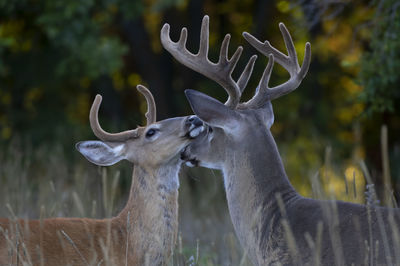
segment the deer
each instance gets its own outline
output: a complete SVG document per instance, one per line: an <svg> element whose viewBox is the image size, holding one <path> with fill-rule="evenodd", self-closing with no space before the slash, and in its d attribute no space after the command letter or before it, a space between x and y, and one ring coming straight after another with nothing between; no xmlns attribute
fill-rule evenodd
<svg viewBox="0 0 400 266"><path fill-rule="evenodd" d="M241 95L246 87L254 66L257 55L251 57L236 82L231 75L239 59L243 48L239 46L230 58L228 54L230 35L226 35L222 42L218 62L211 62L208 57L209 41L209 16L204 16L201 27L199 50L197 54L191 53L186 47L187 29L183 28L178 42L172 41L169 34L170 26L166 23L162 29L162 44L178 62L216 82L227 92L228 98L225 104L197 90L186 90L185 94L195 115L205 123L206 129L182 151L182 157L189 166L199 166L222 171L229 212L235 232L246 254L254 265L400 265L400 236L399 232L400 216L400 209L379 207L375 204L364 205L332 200L320 200L302 197L294 188L289 180L276 144L270 130L275 120L271 101L295 90L306 76L311 60L311 44L306 42L303 62L300 67L291 35L283 23L279 25L288 54L282 53L267 41L262 42L247 32L242 33L245 40L263 55L268 57L268 62L253 97L245 102L240 102ZM268 85L275 60L291 75L287 81L274 87Z"/></svg>
<svg viewBox="0 0 400 266"><path fill-rule="evenodd" d="M96 96L91 108L89 118L92 131L99 140L83 141L76 144L77 150L90 162L100 166L110 166L124 159L134 164L128 201L120 213L113 218L105 219L71 218L52 218L37 220L0 219L0 265L166 265L176 242L178 226L178 194L179 182L178 173L183 162L180 158L181 150L191 142L203 129L203 124L197 117L176 117L156 122L156 105L151 92L144 86L138 84L137 89L147 100L146 126L117 133L110 133L103 130L99 123L98 113L102 99L101 95Z"/></svg>

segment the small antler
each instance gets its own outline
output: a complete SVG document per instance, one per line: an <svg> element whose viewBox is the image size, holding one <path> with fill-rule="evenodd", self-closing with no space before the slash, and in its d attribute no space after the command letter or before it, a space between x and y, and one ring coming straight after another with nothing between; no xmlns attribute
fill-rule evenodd
<svg viewBox="0 0 400 266"><path fill-rule="evenodd" d="M249 61L237 82L234 81L231 75L242 53L242 47L238 47L237 49L230 59L228 57L228 50L230 38L229 34L226 35L222 43L218 62L215 64L208 59L209 39L209 18L207 15L203 17L200 36L200 44L198 53L194 54L187 50L186 46L187 36L187 28L182 28L178 42L173 42L170 38L170 25L165 23L161 31L161 41L165 49L179 62L195 71L200 73L221 85L229 95L226 105L234 109L238 105L242 91L246 86L252 72L256 58L254 55Z"/></svg>
<svg viewBox="0 0 400 266"><path fill-rule="evenodd" d="M305 53L303 63L301 67L299 65L294 45L291 37L287 29L283 23L279 23L279 27L284 39L285 44L288 52L288 56L282 53L275 48L267 41L263 43L250 34L246 32L243 33L244 38L255 48L260 52L266 56L269 56L269 61L261 79L256 94L249 101L245 103L245 106L249 108L257 108L264 104L265 101L276 99L296 89L300 84L307 72L310 64L311 54L311 46L309 42L306 43L305 48ZM288 81L273 88L269 88L268 84L274 63L274 59L289 72L290 78Z"/></svg>
<svg viewBox="0 0 400 266"><path fill-rule="evenodd" d="M147 107L148 107L147 111L145 115L147 120L147 126L149 126L151 124L156 122L156 105L152 94L151 93L145 86L141 85L137 85L137 90L145 96L147 103Z"/></svg>
<svg viewBox="0 0 400 266"><path fill-rule="evenodd" d="M91 108L89 117L90 123L92 130L96 137L97 137L103 141L118 142L125 141L129 139L138 137L138 129L124 131L117 133L109 133L103 130L99 124L98 115L99 108L101 103L102 99L101 95L96 95L96 96ZM147 126L155 122L156 122L156 107L153 96L149 90L145 87L141 85L137 86L138 91L144 95L146 99L147 103L148 109L146 113L147 122Z"/></svg>

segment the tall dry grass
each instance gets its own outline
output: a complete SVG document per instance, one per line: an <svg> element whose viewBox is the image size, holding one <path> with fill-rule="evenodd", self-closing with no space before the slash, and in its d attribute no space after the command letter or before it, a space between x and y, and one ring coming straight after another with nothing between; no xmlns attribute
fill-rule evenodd
<svg viewBox="0 0 400 266"><path fill-rule="evenodd" d="M111 167L98 167L88 162L77 152L71 156L71 151L65 151L61 146L32 148L16 140L11 143L9 147L0 151L0 217L5 217L12 220L18 219L43 219L51 217L73 217L106 218L116 215L123 207L127 200L131 181L132 167L127 161ZM181 184L179 202L179 239L169 265L250 265L245 256L235 236L230 220L223 189L222 179L219 173L206 169L191 169L183 167L181 174ZM19 262L23 265L31 265L30 261L21 256ZM74 241L66 236L62 236L67 244L73 245Z"/></svg>
<svg viewBox="0 0 400 266"><path fill-rule="evenodd" d="M77 153L72 156L60 146L33 148L14 141L8 148L0 151L0 217L31 219L43 219L49 217L79 217L100 218L111 217L120 211L127 200L131 179L131 164L121 163L115 166L104 168L92 165ZM251 265L237 239L232 226L227 207L221 174L217 171L207 169L182 167L179 203L179 239L169 265ZM371 208L377 204L376 193L367 166L361 160L358 165L368 189L364 195L364 183L358 186L355 176L351 179L343 177L345 185L340 192L329 190L327 184L334 179L328 173L331 166L330 156L326 156L325 163L318 172L309 176L311 194L314 198L335 199L337 195L345 195L344 199L359 202L366 202ZM318 233L316 239L308 238L309 246L315 250L313 257L315 265L320 265L321 247L322 236ZM387 245L387 243L376 243L372 241L365 243L367 251L365 265L373 265L375 253L379 245ZM292 254L295 258L300 251L293 240L290 226L284 226ZM400 251L400 231L392 220L392 225L394 237ZM325 211L332 216L333 225L338 222L334 203ZM342 250L335 250L337 265L342 262ZM395 254L393 264L400 265L400 254ZM317 232L322 231L322 226L317 224ZM388 158L386 154L383 158L385 164ZM381 146L385 148L384 138ZM332 235L336 234L333 226ZM395 202L391 197L391 205ZM341 241L332 237L333 241ZM389 173L385 172L386 180ZM30 265L28 260L25 265ZM283 212L285 206L281 206Z"/></svg>

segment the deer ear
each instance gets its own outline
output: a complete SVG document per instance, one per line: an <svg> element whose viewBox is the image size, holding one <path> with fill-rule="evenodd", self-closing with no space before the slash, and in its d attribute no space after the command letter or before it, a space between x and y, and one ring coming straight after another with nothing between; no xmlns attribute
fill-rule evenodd
<svg viewBox="0 0 400 266"><path fill-rule="evenodd" d="M234 120L238 118L238 114L236 112L217 100L203 93L193 90L185 90L185 94L189 102L194 113L202 120L206 123L210 125L215 127L219 127L225 129L232 129L235 125Z"/></svg>
<svg viewBox="0 0 400 266"><path fill-rule="evenodd" d="M266 101L268 102L265 102L264 106L260 109L262 112L263 121L267 122L266 123L267 128L270 129L274 122L274 114L272 105L271 101Z"/></svg>
<svg viewBox="0 0 400 266"><path fill-rule="evenodd" d="M76 144L76 149L89 161L97 165L102 166L109 166L114 164L126 158L123 154L124 144L122 143L114 147L111 147L105 143L100 141L83 141Z"/></svg>

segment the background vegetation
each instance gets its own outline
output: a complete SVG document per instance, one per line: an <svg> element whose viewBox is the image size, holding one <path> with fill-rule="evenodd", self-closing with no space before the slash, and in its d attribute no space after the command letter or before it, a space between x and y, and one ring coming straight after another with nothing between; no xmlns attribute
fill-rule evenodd
<svg viewBox="0 0 400 266"><path fill-rule="evenodd" d="M400 197L400 3L395 0L276 0L272 1L254 0L151 0L139 1L117 0L12 0L0 0L0 216L10 216L9 206L19 217L76 216L103 217L116 213L125 202L130 183L131 167L127 162L105 169L90 165L73 148L77 141L94 138L88 123L88 113L95 94L100 93L105 98L99 115L103 125L110 131L120 131L144 123L145 101L135 90L137 83L147 85L154 94L158 110L158 119L191 114L183 92L187 88L199 90L223 101L227 95L217 84L178 64L161 46L159 32L164 22L171 24L171 36L176 40L182 27L186 26L189 32L188 45L192 52L198 47L201 20L204 14L210 15L210 58L216 59L224 34L232 33L231 50L244 45L244 54L233 76L238 75L250 56L257 52L244 41L240 33L246 30L262 40L266 39L284 51L284 46L278 27L281 20L290 30L301 59L306 40L312 43L312 61L308 75L296 92L273 102L276 120L272 130L282 155L289 177L301 194L314 197L331 197L364 203L365 171L367 166L383 204L395 205ZM245 263L231 227L221 180L219 173L203 169L197 170L184 168L182 174L180 227L182 232L182 244L178 248L186 261L197 261L196 250L198 245L201 265L213 263L227 265ZM259 55L254 73L242 100L250 98L268 60ZM289 75L277 65L274 69L272 84L283 82ZM326 193L320 195L317 185Z"/></svg>

